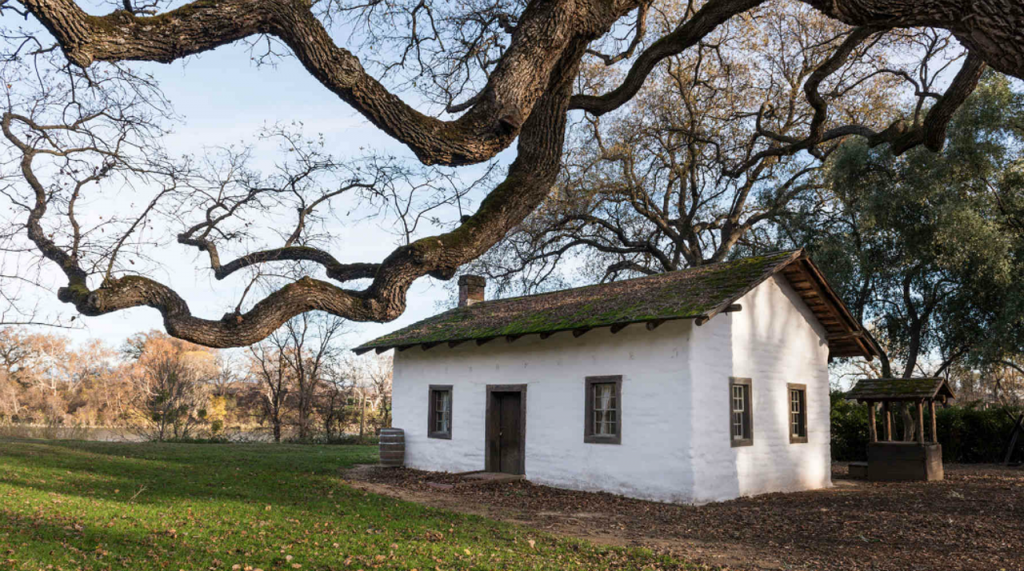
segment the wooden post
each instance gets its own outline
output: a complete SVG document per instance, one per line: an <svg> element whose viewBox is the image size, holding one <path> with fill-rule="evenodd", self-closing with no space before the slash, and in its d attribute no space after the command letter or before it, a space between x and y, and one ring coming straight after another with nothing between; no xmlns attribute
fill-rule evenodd
<svg viewBox="0 0 1024 571"><path fill-rule="evenodd" d="M869 416L868 420L869 436L869 442L876 444L877 440L876 415L875 404L872 400L867 403Z"/></svg>
<svg viewBox="0 0 1024 571"><path fill-rule="evenodd" d="M918 403L918 444L925 444L925 404L919 400Z"/></svg>
<svg viewBox="0 0 1024 571"><path fill-rule="evenodd" d="M936 407L933 399L930 403L931 429L932 443L936 444L938 443L937 432L937 428Z"/></svg>
<svg viewBox="0 0 1024 571"><path fill-rule="evenodd" d="M892 418L889 401L883 401L883 416L884 438L885 441L892 441Z"/></svg>

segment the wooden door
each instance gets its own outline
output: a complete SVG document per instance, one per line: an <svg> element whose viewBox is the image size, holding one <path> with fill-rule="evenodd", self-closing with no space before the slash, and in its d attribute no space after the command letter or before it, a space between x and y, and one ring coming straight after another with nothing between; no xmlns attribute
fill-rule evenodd
<svg viewBox="0 0 1024 571"><path fill-rule="evenodd" d="M524 474L525 433L523 404L525 393L518 391L491 391L488 406L487 433L487 471L515 474Z"/></svg>

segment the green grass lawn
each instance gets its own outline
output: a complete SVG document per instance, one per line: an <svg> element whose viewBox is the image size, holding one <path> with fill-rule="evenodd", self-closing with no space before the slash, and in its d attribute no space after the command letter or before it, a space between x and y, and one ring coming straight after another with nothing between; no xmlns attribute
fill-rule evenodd
<svg viewBox="0 0 1024 571"><path fill-rule="evenodd" d="M176 571L301 569L305 570L436 569L686 569L682 563L653 555L646 550L598 547L583 541L558 538L530 529L424 507L355 490L342 484L339 471L354 464L377 461L375 448L362 446L163 444L121 444L82 442L0 441L0 570L91 570L116 569Z"/></svg>

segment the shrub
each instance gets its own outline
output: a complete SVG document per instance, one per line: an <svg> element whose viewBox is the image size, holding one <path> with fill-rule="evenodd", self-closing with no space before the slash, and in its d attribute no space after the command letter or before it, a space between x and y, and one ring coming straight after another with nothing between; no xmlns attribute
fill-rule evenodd
<svg viewBox="0 0 1024 571"><path fill-rule="evenodd" d="M1012 408L980 408L975 402L962 405L958 404L938 408L936 419L940 444L943 444L943 461L953 463L1001 463L1004 459L1014 421L1020 410ZM868 440L867 419L867 408L862 404L845 400L838 391L831 394L831 447L832 459L836 461L861 461L866 459L866 448ZM1024 436L1018 438L1018 446L1012 461L1024 461ZM896 436L902 433L902 417L894 413L893 420L893 432ZM881 418L879 414L879 432L881 435Z"/></svg>

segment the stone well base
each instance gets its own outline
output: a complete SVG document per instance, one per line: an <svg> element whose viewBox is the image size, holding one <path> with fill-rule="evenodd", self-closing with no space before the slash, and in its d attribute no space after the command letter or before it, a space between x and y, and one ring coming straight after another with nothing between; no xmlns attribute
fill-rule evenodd
<svg viewBox="0 0 1024 571"><path fill-rule="evenodd" d="M921 444L914 442L880 442L868 444L868 466L867 475L869 481L938 481L944 479L941 445L929 443Z"/></svg>

